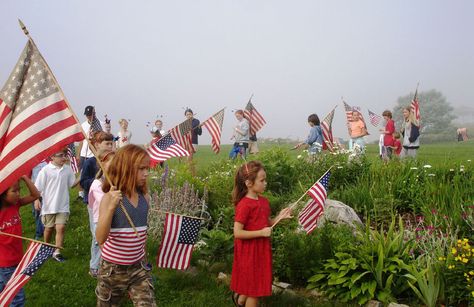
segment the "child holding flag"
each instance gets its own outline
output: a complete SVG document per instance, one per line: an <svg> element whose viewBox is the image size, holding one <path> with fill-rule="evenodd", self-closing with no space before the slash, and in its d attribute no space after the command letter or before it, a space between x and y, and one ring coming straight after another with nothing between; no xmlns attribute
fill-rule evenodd
<svg viewBox="0 0 474 307"><path fill-rule="evenodd" d="M115 186L111 186L109 181L103 182L102 189L105 193L100 204L96 235L97 242L101 245L102 258L98 274L98 283L96 288L97 306L117 306L127 293L135 306L156 306L150 269L145 260L145 247L147 236L147 222L150 198L148 194L146 183L150 161L148 154L143 148L132 144L122 147L117 151L108 168L107 173L110 180Z"/></svg>
<svg viewBox="0 0 474 307"><path fill-rule="evenodd" d="M265 169L260 162L250 161L240 167L236 174L232 196L235 207L234 238L234 258L231 283L231 289L234 293L232 298L236 306L258 306L259 297L270 296L272 292L272 255L270 238L274 222L287 218L291 218L291 208L284 208L275 219L270 219L271 210L268 200L261 196L267 186Z"/></svg>
<svg viewBox="0 0 474 307"><path fill-rule="evenodd" d="M22 229L21 218L19 212L20 207L31 203L40 197L40 193L30 179L26 176L20 177L26 184L30 194L24 197L20 197L20 187L18 181L5 191L0 194L0 231L18 236L22 236ZM0 234L0 294L22 259L23 255L23 248L21 239ZM25 302L25 296L24 291L22 288L11 302L11 306L23 306Z"/></svg>

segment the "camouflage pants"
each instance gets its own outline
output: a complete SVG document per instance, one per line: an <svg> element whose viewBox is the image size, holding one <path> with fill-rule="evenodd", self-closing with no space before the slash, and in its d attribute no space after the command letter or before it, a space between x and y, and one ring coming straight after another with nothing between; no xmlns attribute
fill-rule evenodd
<svg viewBox="0 0 474 307"><path fill-rule="evenodd" d="M140 262L132 265L120 265L101 260L98 276L98 283L95 291L97 296L97 306L119 306L122 299L127 293L132 301L134 306L156 306L154 294L154 289L150 272Z"/></svg>

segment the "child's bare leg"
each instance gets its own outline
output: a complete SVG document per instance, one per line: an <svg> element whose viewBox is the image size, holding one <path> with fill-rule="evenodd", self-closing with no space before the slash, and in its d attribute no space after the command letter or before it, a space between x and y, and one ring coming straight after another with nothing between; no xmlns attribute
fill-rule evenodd
<svg viewBox="0 0 474 307"><path fill-rule="evenodd" d="M259 299L255 297L246 297L245 303L245 307L257 307L258 305L258 303Z"/></svg>
<svg viewBox="0 0 474 307"><path fill-rule="evenodd" d="M44 240L46 243L50 243L51 241L52 234L54 229L54 227L45 227L44 230Z"/></svg>
<svg viewBox="0 0 474 307"><path fill-rule="evenodd" d="M56 246L61 247L63 247L64 239L65 225L63 224L56 224L55 226L56 230L56 234L55 239Z"/></svg>

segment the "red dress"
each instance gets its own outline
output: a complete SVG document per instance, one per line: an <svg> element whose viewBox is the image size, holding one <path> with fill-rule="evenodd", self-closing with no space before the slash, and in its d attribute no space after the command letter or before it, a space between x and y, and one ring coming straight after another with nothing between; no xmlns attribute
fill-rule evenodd
<svg viewBox="0 0 474 307"><path fill-rule="evenodd" d="M270 296L272 292L272 263L271 242L269 237L261 237L252 239L234 239L234 258L231 282L231 290L237 293L252 297ZM236 208L235 221L243 224L246 231L259 230L265 227L269 227L270 207L268 200L260 196L257 200L245 197L239 202Z"/></svg>

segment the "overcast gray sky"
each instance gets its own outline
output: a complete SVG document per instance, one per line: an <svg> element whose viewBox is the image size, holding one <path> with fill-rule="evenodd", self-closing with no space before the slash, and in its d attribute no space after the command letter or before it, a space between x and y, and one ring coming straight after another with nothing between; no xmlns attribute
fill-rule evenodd
<svg viewBox="0 0 474 307"><path fill-rule="evenodd" d="M18 26L17 18L22 19L56 76L74 110L82 118L85 105L95 105L100 118L106 113L112 118L114 133L118 130L118 118L131 119L132 141L142 143L150 139L146 124L162 114L166 129L184 120L183 107L191 107L202 121L223 107L227 107L224 124L223 143L229 143L232 128L236 120L231 110L244 107L250 95L254 93L253 103L268 122L258 136L304 138L309 130L306 119L309 114L316 113L322 118L338 103L334 124L334 135L347 138L341 96L350 104L361 106L366 117L368 108L377 113L393 107L398 97L413 92L419 80L421 91L435 88L443 93L453 106L471 105L474 100L474 1L403 0L397 1L279 1L275 0L125 1L51 1L2 0L0 4L0 39L2 43L0 62L0 84L5 83L27 40ZM370 126L371 133L377 134L376 129ZM209 138L203 137L203 142L208 144Z"/></svg>

